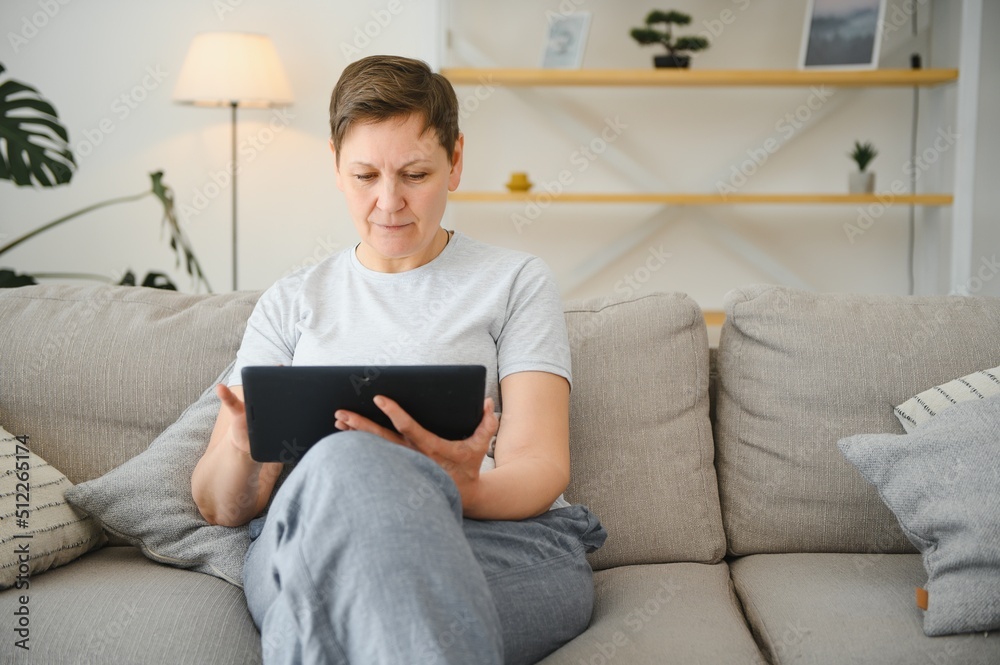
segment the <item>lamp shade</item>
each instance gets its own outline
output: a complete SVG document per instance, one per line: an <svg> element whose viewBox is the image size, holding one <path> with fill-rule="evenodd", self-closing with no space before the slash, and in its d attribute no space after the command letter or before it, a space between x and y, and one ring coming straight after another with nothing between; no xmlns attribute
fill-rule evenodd
<svg viewBox="0 0 1000 665"><path fill-rule="evenodd" d="M293 100L290 85L273 44L267 36L259 34L227 32L198 33L192 42L180 71L173 95L175 102L209 106L226 106L234 104L251 107L269 107L289 105Z"/></svg>

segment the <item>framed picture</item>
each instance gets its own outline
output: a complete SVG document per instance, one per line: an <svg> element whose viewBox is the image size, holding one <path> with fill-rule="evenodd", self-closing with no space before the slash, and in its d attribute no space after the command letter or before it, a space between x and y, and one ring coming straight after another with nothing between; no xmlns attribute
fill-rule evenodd
<svg viewBox="0 0 1000 665"><path fill-rule="evenodd" d="M542 68L569 69L580 68L582 65L591 16L591 11L576 11L565 15L550 13L546 42L542 58Z"/></svg>
<svg viewBox="0 0 1000 665"><path fill-rule="evenodd" d="M800 57L800 67L804 69L823 68L850 69L873 69L877 67L885 6L885 0L810 0L806 16L805 28Z"/></svg>

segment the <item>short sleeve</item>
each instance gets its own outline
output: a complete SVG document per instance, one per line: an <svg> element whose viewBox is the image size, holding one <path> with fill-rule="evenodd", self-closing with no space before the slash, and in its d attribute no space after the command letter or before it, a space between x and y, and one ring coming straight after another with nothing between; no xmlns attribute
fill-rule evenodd
<svg viewBox="0 0 1000 665"><path fill-rule="evenodd" d="M303 315L301 295L302 283L301 275L297 273L278 281L262 294L248 320L247 325L236 359L234 368L228 380L228 386L242 385L242 367L257 365L291 365L299 335L298 323Z"/></svg>
<svg viewBox="0 0 1000 665"><path fill-rule="evenodd" d="M533 257L521 267L512 284L503 327L497 340L498 375L501 380L507 375L523 371L545 371L561 376L572 382L569 344L561 298L552 271L540 258Z"/></svg>

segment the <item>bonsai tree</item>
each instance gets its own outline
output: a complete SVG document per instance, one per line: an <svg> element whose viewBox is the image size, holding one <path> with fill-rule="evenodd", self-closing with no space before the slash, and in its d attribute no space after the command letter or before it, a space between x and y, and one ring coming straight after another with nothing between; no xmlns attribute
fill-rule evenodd
<svg viewBox="0 0 1000 665"><path fill-rule="evenodd" d="M657 67L687 67L690 59L688 55L681 55L686 52L696 52L708 48L710 44L707 39L699 36L686 36L674 38L672 25L683 26L691 23L691 16L680 12L653 10L647 16L645 20L646 27L632 29L630 35L641 45L662 44L667 51L667 55L654 57L654 62ZM656 28L657 25L662 25L663 29Z"/></svg>
<svg viewBox="0 0 1000 665"><path fill-rule="evenodd" d="M877 156L878 152L871 142L862 143L855 140L854 149L847 155L857 163L860 172L864 172L870 162Z"/></svg>

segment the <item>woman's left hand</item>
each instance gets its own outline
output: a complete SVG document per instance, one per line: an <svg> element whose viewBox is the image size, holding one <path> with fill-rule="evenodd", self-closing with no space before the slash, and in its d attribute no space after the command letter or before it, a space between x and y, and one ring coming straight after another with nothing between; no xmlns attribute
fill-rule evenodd
<svg viewBox="0 0 1000 665"><path fill-rule="evenodd" d="M375 396L374 402L387 416L397 431L386 428L359 414L344 410L335 411L335 428L344 431L356 430L372 433L394 443L408 447L429 457L441 466L453 479L462 497L463 505L469 505L474 500L482 462L489 448L490 442L497 432L499 424L495 414L492 398L488 397L484 402L482 419L473 434L467 439L455 441L441 438L425 429L418 423L392 399L382 396Z"/></svg>

